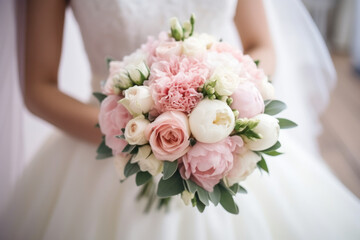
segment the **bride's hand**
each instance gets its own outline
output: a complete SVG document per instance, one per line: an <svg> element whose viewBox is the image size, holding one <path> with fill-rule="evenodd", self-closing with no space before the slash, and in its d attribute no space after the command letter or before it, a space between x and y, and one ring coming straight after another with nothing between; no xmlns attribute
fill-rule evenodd
<svg viewBox="0 0 360 240"><path fill-rule="evenodd" d="M97 122L98 114L98 109L78 101L59 91L57 84L58 69L61 53L63 29L66 6L66 0L48 0L46 1L38 0L27 1L26 35L25 50L25 77L24 100L27 107L31 112L59 128L72 135L81 139L94 143L99 143L101 139L101 135L100 130L94 127Z"/></svg>
<svg viewBox="0 0 360 240"><path fill-rule="evenodd" d="M242 42L243 48L245 53L250 55L254 60L260 60L260 67L264 69L265 73L269 75L273 74L275 67L275 54L269 30L265 11L262 0L242 0L238 2L235 19L234 20L236 25Z"/></svg>

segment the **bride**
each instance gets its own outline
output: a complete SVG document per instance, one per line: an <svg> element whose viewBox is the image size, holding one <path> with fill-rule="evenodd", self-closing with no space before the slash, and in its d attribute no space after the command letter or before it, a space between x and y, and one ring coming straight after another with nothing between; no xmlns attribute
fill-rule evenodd
<svg viewBox="0 0 360 240"><path fill-rule="evenodd" d="M52 0L46 1L28 0L25 69L25 103L30 111L64 131L49 138L20 178L6 208L0 214L0 239L195 239L360 239L360 202L330 172L317 157L315 138L319 128L316 114L325 106L328 91L332 85L334 72L325 47L301 3L295 0L251 1L186 0L182 1L166 0L147 1L103 0ZM94 91L100 91L100 82L108 75L104 60L109 54L118 60L130 53L146 40L146 35L155 35L162 30L168 29L168 19L173 16L186 20L193 12L197 17L197 31L209 33L239 46L240 38L244 52L261 61L261 67L273 77L279 97L289 104L288 115L300 124L299 130L282 136L286 155L268 160L271 176L254 173L244 184L250 193L237 197L240 215L231 215L221 208L208 207L202 215L195 209L174 203L169 212L159 212L143 213L143 205L135 200L137 192L134 181L119 182L111 160L95 161L95 149L101 138L99 130L95 126L98 116L98 105L93 101L86 105L58 91L57 80L66 5L71 7L79 24L92 72L92 86Z"/></svg>

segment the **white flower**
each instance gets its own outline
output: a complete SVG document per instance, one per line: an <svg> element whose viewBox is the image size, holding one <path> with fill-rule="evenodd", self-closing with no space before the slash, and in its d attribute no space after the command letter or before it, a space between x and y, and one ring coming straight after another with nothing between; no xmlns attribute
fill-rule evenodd
<svg viewBox="0 0 360 240"><path fill-rule="evenodd" d="M183 37L183 29L179 21L176 17L174 17L170 19L170 25L171 29L172 37L174 37L174 39L178 41L182 39Z"/></svg>
<svg viewBox="0 0 360 240"><path fill-rule="evenodd" d="M206 52L207 51L206 46L199 38L192 36L184 40L182 47L183 47L183 54L188 56L195 57L203 57Z"/></svg>
<svg viewBox="0 0 360 240"><path fill-rule="evenodd" d="M259 151L264 150L271 147L272 146L276 143L279 137L280 125L279 127L278 121L277 119L269 115L265 114L260 114L251 119L258 120L259 120L259 122L257 126L252 130L257 133L263 137L261 139L257 139L251 140L245 138L246 146L248 148L254 151Z"/></svg>
<svg viewBox="0 0 360 240"><path fill-rule="evenodd" d="M181 197L185 205L189 205L190 204L192 199L194 198L194 194L189 192L190 191L185 190L181 193Z"/></svg>
<svg viewBox="0 0 360 240"><path fill-rule="evenodd" d="M211 70L213 71L218 68L226 68L231 69L234 73L239 75L240 77L244 69L243 64L242 64L234 57L229 53L224 53L210 52L207 54L207 58L206 61Z"/></svg>
<svg viewBox="0 0 360 240"><path fill-rule="evenodd" d="M152 108L154 103L152 97L150 93L149 87L145 86L134 86L124 91L125 95L125 97L119 101L125 107L126 107L129 112L134 116L140 115L146 113L148 113Z"/></svg>
<svg viewBox="0 0 360 240"><path fill-rule="evenodd" d="M219 100L214 100L204 99L196 106L190 115L189 120L190 128L193 135L198 141L205 143L214 143L222 140L229 136L229 134L233 131L235 123L235 118L233 112L229 106L225 103Z"/></svg>
<svg viewBox="0 0 360 240"><path fill-rule="evenodd" d="M275 91L272 83L269 82L267 78L264 78L262 81L260 87L259 85L259 90L261 94L263 99L266 100L271 100L275 99Z"/></svg>
<svg viewBox="0 0 360 240"><path fill-rule="evenodd" d="M261 159L261 157L257 154L252 151L245 148L239 153L234 155L234 163L233 167L227 176L227 180L229 185L230 186L241 181L245 180L247 176L249 176L255 169L257 165L257 164Z"/></svg>
<svg viewBox="0 0 360 240"><path fill-rule="evenodd" d="M123 69L118 72L120 73L115 74L112 80L113 80L114 85L114 89L120 88L118 89L123 90L125 90L133 86L133 82L130 79L126 70Z"/></svg>
<svg viewBox="0 0 360 240"><path fill-rule="evenodd" d="M239 85L242 80L239 76L239 75L235 73L232 69L224 67L219 67L214 70L214 71L212 75L208 81L213 82L211 81L216 81L215 90L216 93L222 96L229 96L233 94L233 93Z"/></svg>
<svg viewBox="0 0 360 240"><path fill-rule="evenodd" d="M125 68L131 81L138 85L139 85L143 84L144 80L147 80L149 76L150 73L149 70L144 61L141 61L135 65L133 64L127 65Z"/></svg>
<svg viewBox="0 0 360 240"><path fill-rule="evenodd" d="M124 174L124 169L129 160L131 156L130 154L127 155L121 154L113 157L114 163L115 168L118 175L120 179L121 180L127 179L126 178Z"/></svg>
<svg viewBox="0 0 360 240"><path fill-rule="evenodd" d="M148 144L144 146L138 148L138 153L132 159L132 163L138 162L141 171L146 172L144 171L148 171L151 175L155 176L162 172L163 166L163 162L157 159L156 158L151 152L151 148Z"/></svg>
<svg viewBox="0 0 360 240"><path fill-rule="evenodd" d="M202 34L196 34L195 37L197 37L207 49L210 49L212 47L213 43L217 42L217 41L214 36L204 33L200 33Z"/></svg>
<svg viewBox="0 0 360 240"><path fill-rule="evenodd" d="M132 145L142 145L147 143L148 141L145 136L144 132L146 128L150 123L147 119L145 119L143 115L139 115L139 116L129 121L126 126L124 135L127 142Z"/></svg>
<svg viewBox="0 0 360 240"><path fill-rule="evenodd" d="M140 49L138 49L138 50L129 55L124 57L123 60L123 64L124 66L131 65L137 65L142 62L145 62L146 64L147 57L147 53L146 53Z"/></svg>

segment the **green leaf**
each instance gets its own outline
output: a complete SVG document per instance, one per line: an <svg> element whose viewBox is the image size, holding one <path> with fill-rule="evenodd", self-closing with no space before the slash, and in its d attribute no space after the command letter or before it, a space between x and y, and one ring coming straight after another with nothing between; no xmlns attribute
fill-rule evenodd
<svg viewBox="0 0 360 240"><path fill-rule="evenodd" d="M123 135L118 135L114 137L121 139L125 139L125 136Z"/></svg>
<svg viewBox="0 0 360 240"><path fill-rule="evenodd" d="M227 186L223 180L221 180L220 183L221 186L228 191L231 195L235 195L237 193L235 192L230 188Z"/></svg>
<svg viewBox="0 0 360 240"><path fill-rule="evenodd" d="M256 65L258 67L260 63L260 60L254 60L254 62Z"/></svg>
<svg viewBox="0 0 360 240"><path fill-rule="evenodd" d="M265 106L265 112L263 113L270 115L275 115L279 113L285 109L286 108L286 104L278 100L274 100L270 102Z"/></svg>
<svg viewBox="0 0 360 240"><path fill-rule="evenodd" d="M190 143L190 146L194 146L197 142L195 138L191 138L189 139Z"/></svg>
<svg viewBox="0 0 360 240"><path fill-rule="evenodd" d="M100 103L108 96L100 92L95 92L94 91L93 96L95 96L99 102Z"/></svg>
<svg viewBox="0 0 360 240"><path fill-rule="evenodd" d="M213 192L209 192L209 196L211 203L212 201L215 206L217 206L220 201L221 193L220 189L218 185L217 184L214 188Z"/></svg>
<svg viewBox="0 0 360 240"><path fill-rule="evenodd" d="M96 128L100 128L100 126L99 123L95 124L94 128L95 127Z"/></svg>
<svg viewBox="0 0 360 240"><path fill-rule="evenodd" d="M264 158L263 157L262 155L261 158L261 162L260 160L257 164L258 168L263 170L267 172L268 174L269 172L268 167Z"/></svg>
<svg viewBox="0 0 360 240"><path fill-rule="evenodd" d="M150 173L146 172L139 171L136 176L136 185L139 186L140 186L148 182L152 177L152 175Z"/></svg>
<svg viewBox="0 0 360 240"><path fill-rule="evenodd" d="M204 210L205 208L204 202L203 204L201 200L200 200L198 195L197 194L195 195L196 199L196 205L200 213L201 211L201 214Z"/></svg>
<svg viewBox="0 0 360 240"><path fill-rule="evenodd" d="M224 209L230 213L234 214L238 214L239 213L239 209L233 198L233 197L226 188L221 185L220 184L220 188L221 194L220 203L223 207Z"/></svg>
<svg viewBox="0 0 360 240"><path fill-rule="evenodd" d="M277 156L283 154L283 153L275 151L265 151L267 152L262 152L265 154L271 156Z"/></svg>
<svg viewBox="0 0 360 240"><path fill-rule="evenodd" d="M125 167L124 172L125 177L128 177L134 174L139 172L140 171L140 167L139 167L138 163L131 163L131 161L128 161L128 162Z"/></svg>
<svg viewBox="0 0 360 240"><path fill-rule="evenodd" d="M160 179L159 184L158 183L157 195L162 198L173 196L179 194L184 191L184 188L183 181L180 175L179 171L176 171L168 180Z"/></svg>
<svg viewBox="0 0 360 240"><path fill-rule="evenodd" d="M132 149L133 151L136 146L137 145L133 145L127 144L122 151L123 153L127 153L132 151Z"/></svg>
<svg viewBox="0 0 360 240"><path fill-rule="evenodd" d="M170 178L176 171L178 167L178 162L177 160L172 162L168 161L164 161L163 172L163 179L166 180Z"/></svg>
<svg viewBox="0 0 360 240"><path fill-rule="evenodd" d="M239 186L238 193L242 193L246 194L247 192L247 190L243 187L240 185Z"/></svg>
<svg viewBox="0 0 360 240"><path fill-rule="evenodd" d="M279 121L279 125L281 129L287 129L297 127L298 125L294 122L290 120L282 118L277 118Z"/></svg>
<svg viewBox="0 0 360 240"><path fill-rule="evenodd" d="M281 144L278 140L274 145L269 148L262 151L260 152L269 152L274 151L280 148L281 146Z"/></svg>
<svg viewBox="0 0 360 240"><path fill-rule="evenodd" d="M104 137L98 148L97 149L97 154L96 159L98 159L98 160L107 158L113 156L112 151L112 149L107 146L106 146Z"/></svg>
<svg viewBox="0 0 360 240"><path fill-rule="evenodd" d="M201 202L207 206L209 205L209 194L206 190L199 186L197 184L190 180L185 180L186 183L188 187L189 192L194 193L194 194L197 193Z"/></svg>
<svg viewBox="0 0 360 240"><path fill-rule="evenodd" d="M107 57L106 60L107 67L110 68L110 62L115 60L109 57Z"/></svg>
<svg viewBox="0 0 360 240"><path fill-rule="evenodd" d="M238 183L236 183L234 184L229 188L235 193L237 193L239 190L240 185Z"/></svg>
<svg viewBox="0 0 360 240"><path fill-rule="evenodd" d="M198 188L197 184L196 184L190 180L189 179L184 181L186 182L189 192L194 193L197 191L197 186Z"/></svg>

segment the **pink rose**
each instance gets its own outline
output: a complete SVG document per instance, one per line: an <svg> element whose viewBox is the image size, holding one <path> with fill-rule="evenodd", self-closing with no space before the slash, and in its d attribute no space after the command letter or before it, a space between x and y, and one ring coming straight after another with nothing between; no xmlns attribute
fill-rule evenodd
<svg viewBox="0 0 360 240"><path fill-rule="evenodd" d="M194 107L199 103L203 96L201 93L197 92L197 89L204 84L209 75L209 71L207 67L203 62L196 59L190 58L173 56L169 61L162 61L154 63L151 69L149 84L153 99L155 104L155 108L158 112L175 111L180 111L189 114Z"/></svg>
<svg viewBox="0 0 360 240"><path fill-rule="evenodd" d="M233 103L231 104L231 108L239 111L239 117L242 118L251 118L255 116L264 112L264 102L262 97L259 91L254 85L252 82L242 82L244 83L240 83L238 87L235 91L231 96L233 100Z"/></svg>
<svg viewBox="0 0 360 240"><path fill-rule="evenodd" d="M181 176L185 179L190 179L206 190L212 192L215 185L232 169L234 157L233 154L238 148L243 146L243 142L240 136L234 136L232 137L228 137L219 142L209 144L198 142L181 158L182 163L180 169Z"/></svg>
<svg viewBox="0 0 360 240"><path fill-rule="evenodd" d="M155 121L148 125L145 131L145 135L151 145L152 151L157 159L161 160L174 161L185 154L189 149L189 144L190 130L187 117L184 113L172 111L166 112L157 117Z"/></svg>
<svg viewBox="0 0 360 240"><path fill-rule="evenodd" d="M115 95L111 95L106 97L101 104L100 108L99 119L99 123L101 131L105 136L105 141L106 145L112 149L114 155L120 154L127 143L125 140L114 137L122 134L121 129L126 127L127 122L132 119L131 115L128 111L123 105L117 102L122 98Z"/></svg>
<svg viewBox="0 0 360 240"><path fill-rule="evenodd" d="M111 61L109 65L109 75L107 79L103 88L103 93L107 95L113 95L115 94L114 89L114 83L113 78L116 74L120 72L120 71L124 66L123 62L117 61Z"/></svg>

